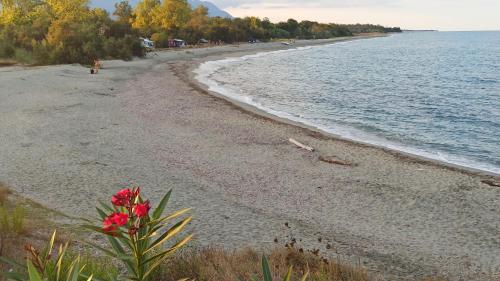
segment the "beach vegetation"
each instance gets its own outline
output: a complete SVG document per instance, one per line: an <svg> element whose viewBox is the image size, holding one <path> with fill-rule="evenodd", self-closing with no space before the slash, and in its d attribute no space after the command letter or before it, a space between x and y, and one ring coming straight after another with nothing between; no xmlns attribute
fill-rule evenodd
<svg viewBox="0 0 500 281"><path fill-rule="evenodd" d="M88 229L106 235L110 245L109 249L94 244L90 244L105 254L121 262L127 270L126 280L144 281L151 280L160 265L191 239L193 235L189 235L176 239L178 235L192 219L190 215L169 226L172 221L184 215L190 209L183 209L167 216L162 216L171 194L171 190L163 197L157 208L150 212L151 206L149 201L142 198L140 188L128 189L119 190L111 199L112 207L104 203L96 209L102 220L102 226L84 225Z"/></svg>
<svg viewBox="0 0 500 281"><path fill-rule="evenodd" d="M122 59L127 60L135 56L143 56L145 53L140 44L139 37L157 38L159 47L167 47L169 39L181 38L190 44L196 44L202 39L220 43L246 42L250 39L262 41L281 39L320 39L352 35L356 33L379 32L398 32L399 28L387 28L377 25L352 25L326 24L310 21L299 21L292 19L274 24L267 18L250 17L233 19L227 18L209 17L207 9L203 5L193 10L186 0L142 0L133 8L126 0L116 4L113 17L105 10L98 8L90 8L88 0L1 0L0 5L0 58L4 63L14 61L25 64L50 64L73 63L89 64L97 58Z"/></svg>
<svg viewBox="0 0 500 281"><path fill-rule="evenodd" d="M166 48L169 46L169 42L170 38L168 33L164 32L156 32L151 35L151 41L152 39L155 43L156 47L162 48Z"/></svg>
<svg viewBox="0 0 500 281"><path fill-rule="evenodd" d="M28 244L24 248L26 255L25 261L21 262L3 257L0 257L0 262L10 267L10 270L2 272L4 276L7 280L22 281L26 280L35 281L85 281L98 280L117 280L118 271L114 265L107 260L101 257L97 258L89 255L82 257L73 253L69 248L70 242L61 243L57 243L56 236L56 231L54 231L50 239L41 250L32 245Z"/></svg>
<svg viewBox="0 0 500 281"><path fill-rule="evenodd" d="M244 281L271 280L285 280L289 276L294 280L300 280L317 281L368 281L377 280L363 268L349 265L338 260L327 259L296 247L272 249L264 258L259 251L249 248L232 251L217 248L191 249L180 252L171 259L166 261L157 274L162 281L175 281L181 278L188 278L192 280L206 281L210 280L225 281L240 280Z"/></svg>
<svg viewBox="0 0 500 281"><path fill-rule="evenodd" d="M380 280L376 275L359 266L353 266L336 259L329 259L320 255L319 250L308 251L298 247L293 241L282 247L278 247L263 256L262 251L249 248L230 250L218 248L206 248L184 247L192 236L177 237L180 233L191 221L191 217L186 215L190 209L184 209L166 216L162 215L168 203L171 193L167 193L153 210L148 200L143 199L140 188L130 189L126 188L119 191L111 197L111 204L100 203L97 212L100 218L99 226L91 223L95 220L85 220L89 223L83 228L107 239L108 245L94 236L92 243L83 242L82 236L76 239L74 230L70 239L55 232L50 236L42 239L49 241L42 244L37 243L37 235L32 233L28 235L23 231L19 232L16 241L21 240L27 244L22 248L19 243L8 242L21 248L16 252L11 250L8 256L13 258L6 258L4 252L0 258L2 274L5 279L19 281L91 281L144 280L167 281L189 280L208 281L232 281L236 280L247 281L295 280L322 281L365 281ZM30 220L41 220L40 213L30 211ZM447 279L432 277L425 279L412 279L417 280L441 281ZM37 232L46 231L37 225ZM105 255L100 255L93 250L97 249ZM40 226L48 226L46 221ZM14 202L3 202L7 205Z"/></svg>
<svg viewBox="0 0 500 281"><path fill-rule="evenodd" d="M11 193L11 190L5 185L1 183L0 184L0 206L4 206L8 198Z"/></svg>
<svg viewBox="0 0 500 281"><path fill-rule="evenodd" d="M11 244L10 240L22 234L26 231L25 223L26 219L26 212L24 207L20 205L12 206L12 204L8 204L8 199L11 192L9 188L0 183L0 255L3 254L7 244Z"/></svg>
<svg viewBox="0 0 500 281"><path fill-rule="evenodd" d="M21 206L17 206L13 209L7 209L6 207L0 206L0 235L19 234L23 232L25 228L24 229L25 223L25 209Z"/></svg>

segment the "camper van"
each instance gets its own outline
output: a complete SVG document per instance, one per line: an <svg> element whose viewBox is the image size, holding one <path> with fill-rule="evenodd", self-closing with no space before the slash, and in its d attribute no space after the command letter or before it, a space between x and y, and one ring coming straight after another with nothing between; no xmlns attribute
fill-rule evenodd
<svg viewBox="0 0 500 281"><path fill-rule="evenodd" d="M152 41L146 38L140 38L141 44L141 46L147 50L148 51L152 51L156 48L155 47L154 41Z"/></svg>
<svg viewBox="0 0 500 281"><path fill-rule="evenodd" d="M183 48L187 46L186 42L184 40L178 39L170 39L168 42L169 49L170 48Z"/></svg>

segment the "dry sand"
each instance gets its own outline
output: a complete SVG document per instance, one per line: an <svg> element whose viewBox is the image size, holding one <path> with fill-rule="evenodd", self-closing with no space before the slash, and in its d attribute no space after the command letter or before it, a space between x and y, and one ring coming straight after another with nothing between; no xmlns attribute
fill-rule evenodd
<svg viewBox="0 0 500 281"><path fill-rule="evenodd" d="M99 75L90 75L88 69L78 65L66 65L29 68L17 67L0 68L0 180L9 185L17 192L47 206L74 216L92 215L96 199L106 199L117 189L130 185L140 185L155 203L170 188L175 189L170 210L193 206L195 219L190 229L196 233L195 245L233 248L246 246L273 247L275 237L282 246L293 237L305 248L320 249L320 254L338 257L399 279L436 273L453 273L455 278L463 280L481 280L500 274L500 188L481 183L485 178L499 181L498 177L449 167L388 151L335 138L307 129L280 122L214 96L193 81L190 70L201 61L287 47L276 43L161 52L156 56L130 62L106 61ZM319 156L334 156L354 164L350 167L320 162ZM290 137L317 149L313 153L299 149L287 141ZM296 46L323 43L328 41L298 42Z"/></svg>

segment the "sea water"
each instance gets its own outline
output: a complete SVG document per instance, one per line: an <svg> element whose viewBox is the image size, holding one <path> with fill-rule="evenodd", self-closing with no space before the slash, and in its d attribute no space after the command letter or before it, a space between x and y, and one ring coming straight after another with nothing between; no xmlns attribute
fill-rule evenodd
<svg viewBox="0 0 500 281"><path fill-rule="evenodd" d="M317 46L270 52L203 63L196 71L198 80L207 85L211 90L236 100L250 104L275 115L303 123L343 137L445 162L500 174L500 32L407 32L395 35Z"/></svg>

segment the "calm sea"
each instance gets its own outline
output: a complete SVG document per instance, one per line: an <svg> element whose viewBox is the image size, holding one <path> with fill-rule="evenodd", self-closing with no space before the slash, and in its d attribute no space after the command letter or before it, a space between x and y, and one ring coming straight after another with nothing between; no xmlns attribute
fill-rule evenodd
<svg viewBox="0 0 500 281"><path fill-rule="evenodd" d="M278 116L301 122L344 137L438 160L500 174L500 32L409 32L388 37L353 41L328 45L265 53L204 63L197 71L197 78L215 91L234 99L248 103Z"/></svg>

